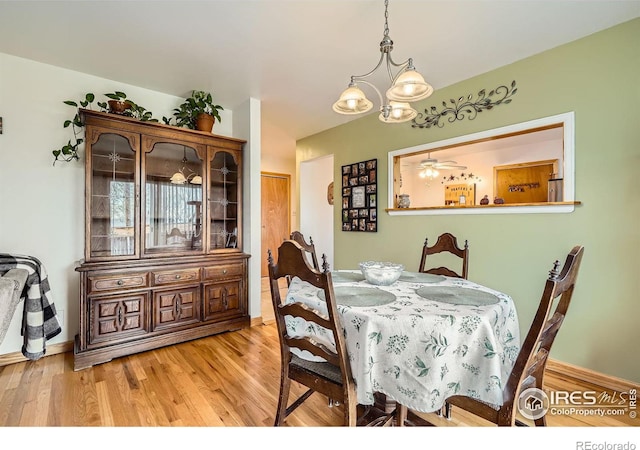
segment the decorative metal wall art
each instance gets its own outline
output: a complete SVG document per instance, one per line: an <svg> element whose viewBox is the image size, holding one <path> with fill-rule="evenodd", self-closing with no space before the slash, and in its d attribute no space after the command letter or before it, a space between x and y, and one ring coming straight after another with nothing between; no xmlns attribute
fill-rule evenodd
<svg viewBox="0 0 640 450"><path fill-rule="evenodd" d="M374 159L342 166L342 231L354 231L377 232L377 159Z"/></svg>
<svg viewBox="0 0 640 450"><path fill-rule="evenodd" d="M441 185L450 182L459 181L474 181L481 182L482 180L480 177L470 172L462 172L459 176L452 174L444 176Z"/></svg>
<svg viewBox="0 0 640 450"><path fill-rule="evenodd" d="M472 121L478 114L485 110L490 110L494 107L501 104L507 104L511 102L511 98L517 91L515 79L509 87L502 85L492 90L487 95L485 89L479 90L477 100L474 101L471 93L465 99L464 95L456 100L450 99L451 107L444 101L442 102L443 110L439 112L434 105L429 109L425 109L425 113L419 113L417 117L412 120L412 128L420 128L443 127L445 123L441 121L446 115L449 123L467 118ZM502 97L495 99L491 99L494 95Z"/></svg>

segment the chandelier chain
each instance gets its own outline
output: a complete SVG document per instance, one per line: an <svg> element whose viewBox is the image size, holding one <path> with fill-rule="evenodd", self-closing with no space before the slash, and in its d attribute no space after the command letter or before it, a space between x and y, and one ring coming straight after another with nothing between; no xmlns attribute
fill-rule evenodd
<svg viewBox="0 0 640 450"><path fill-rule="evenodd" d="M388 0L385 0L385 19L384 32L384 36L387 37L389 36L388 16Z"/></svg>

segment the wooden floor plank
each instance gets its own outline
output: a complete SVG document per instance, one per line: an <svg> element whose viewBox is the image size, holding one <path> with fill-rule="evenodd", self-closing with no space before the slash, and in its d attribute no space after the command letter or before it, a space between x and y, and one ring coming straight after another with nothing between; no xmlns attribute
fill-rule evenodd
<svg viewBox="0 0 640 450"><path fill-rule="evenodd" d="M60 354L34 361L21 362L0 367L0 426L151 427L269 427L273 424L278 395L280 376L280 356L275 323L199 339L160 349L120 358L85 370L73 372L73 354ZM327 398L315 393L287 419L286 426L340 426L342 422L342 406L329 407ZM555 427L611 426L615 427L640 425L638 421L626 415L605 417L573 415L547 416L548 426ZM436 425L445 427L489 425L454 407L452 419L448 420L433 414L420 415ZM556 375L547 377L545 387L558 390L593 390L599 393L605 389L569 377ZM291 399L303 393L305 388L293 383Z"/></svg>

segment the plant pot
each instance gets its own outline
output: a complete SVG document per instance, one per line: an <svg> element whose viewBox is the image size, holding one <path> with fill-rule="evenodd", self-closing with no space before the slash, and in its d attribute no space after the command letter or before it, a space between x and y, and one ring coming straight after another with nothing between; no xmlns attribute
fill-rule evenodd
<svg viewBox="0 0 640 450"><path fill-rule="evenodd" d="M203 113L200 113L196 118L196 130L208 132L211 132L215 121L215 117L211 115Z"/></svg>
<svg viewBox="0 0 640 450"><path fill-rule="evenodd" d="M108 102L109 108L109 112L112 113L118 114L122 114L128 109L130 109L130 104L126 102L122 101L114 100L109 100Z"/></svg>

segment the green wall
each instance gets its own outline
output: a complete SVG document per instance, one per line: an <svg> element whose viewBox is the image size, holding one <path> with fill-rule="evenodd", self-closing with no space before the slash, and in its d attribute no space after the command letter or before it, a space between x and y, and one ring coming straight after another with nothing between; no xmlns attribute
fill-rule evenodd
<svg viewBox="0 0 640 450"><path fill-rule="evenodd" d="M378 157L378 233L341 232L341 201L335 201L335 268L356 268L359 261L371 259L388 260L405 264L408 270L417 270L423 242L427 236L433 239L446 230L470 242L469 279L512 295L517 305L523 339L532 319L553 261L563 259L574 245L585 245L585 252L572 305L552 350L552 358L626 380L640 382L640 357L637 349L640 344L640 199L640 119L640 18L436 91L416 107L419 112L448 100L516 81L518 90L512 102L482 113L476 119L448 123L441 129L413 129L409 123L393 125L378 122L377 113L297 141L297 162L333 153L335 160L335 179L340 180L341 165ZM575 111L575 134L576 200L583 202L573 213L553 214L456 215L430 216L389 216L384 210L387 204L388 152L395 150L562 113ZM335 198L340 199L340 186L337 182ZM448 62L418 62L424 66ZM428 81L428 69L422 69Z"/></svg>

